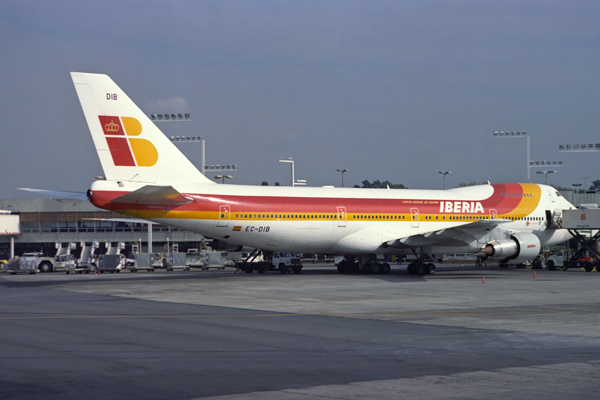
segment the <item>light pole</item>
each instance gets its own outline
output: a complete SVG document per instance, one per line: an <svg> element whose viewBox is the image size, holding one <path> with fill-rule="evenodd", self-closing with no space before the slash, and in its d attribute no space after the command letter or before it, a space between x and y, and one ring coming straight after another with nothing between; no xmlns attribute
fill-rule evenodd
<svg viewBox="0 0 600 400"><path fill-rule="evenodd" d="M226 178L228 179L232 179L234 177L230 175L217 175L213 178L216 179L222 179L222 182L223 184Z"/></svg>
<svg viewBox="0 0 600 400"><path fill-rule="evenodd" d="M286 163L291 163L291 186L295 186L294 171L294 162L292 158L290 157L286 157L288 158L281 158L280 157L279 162Z"/></svg>
<svg viewBox="0 0 600 400"><path fill-rule="evenodd" d="M446 190L446 175L451 173L451 171L439 171L440 174L443 174L444 178L444 190Z"/></svg>
<svg viewBox="0 0 600 400"><path fill-rule="evenodd" d="M512 132L496 131L492 133L496 137L507 137L526 138L527 144L527 158L526 162L527 170L527 181L530 182L530 138L527 132Z"/></svg>
<svg viewBox="0 0 600 400"><path fill-rule="evenodd" d="M340 172L342 175L342 187L344 187L344 173L349 171L349 169L337 169L336 171Z"/></svg>
<svg viewBox="0 0 600 400"><path fill-rule="evenodd" d="M548 182L548 174L554 173L558 172L554 170L549 170L547 171L538 171L535 173L540 174L545 174L545 183L547 186Z"/></svg>

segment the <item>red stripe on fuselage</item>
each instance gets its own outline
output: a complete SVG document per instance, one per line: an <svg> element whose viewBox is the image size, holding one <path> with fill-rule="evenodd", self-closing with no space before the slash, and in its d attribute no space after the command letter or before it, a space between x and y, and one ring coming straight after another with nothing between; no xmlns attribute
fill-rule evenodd
<svg viewBox="0 0 600 400"><path fill-rule="evenodd" d="M523 190L521 184L501 184L493 186L495 190L491 197L479 200L452 199L436 200L402 199L344 198L294 197L272 196L243 196L221 195L183 194L195 200L191 203L178 206L151 206L110 202L114 199L129 192L96 191L91 200L96 207L114 211L127 210L164 210L165 212L175 210L184 212L205 211L219 211L221 205L229 205L231 212L256 213L324 213L337 212L337 207L345 207L347 213L411 213L411 208L418 208L421 214L440 214L440 201L454 202L481 203L484 212L477 214L485 215L489 214L491 209L496 210L497 214L508 214L517 208L522 198ZM465 212L442 212L447 215L459 215ZM502 195L509 192L510 196Z"/></svg>

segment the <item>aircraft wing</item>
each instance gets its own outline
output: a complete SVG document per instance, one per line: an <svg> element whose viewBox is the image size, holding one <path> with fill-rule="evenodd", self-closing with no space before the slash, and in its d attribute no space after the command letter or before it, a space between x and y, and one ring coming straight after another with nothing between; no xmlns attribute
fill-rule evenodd
<svg viewBox="0 0 600 400"><path fill-rule="evenodd" d="M112 200L112 202L119 203L125 203L145 205L156 206L174 206L188 204L194 200L184 196L174 188L171 186L166 186L146 185L146 186Z"/></svg>
<svg viewBox="0 0 600 400"><path fill-rule="evenodd" d="M65 199L65 198L72 199L82 200L86 201L88 200L86 192L77 192L63 191L49 190L29 188L17 188L20 190L27 191L40 194L46 196L50 198Z"/></svg>
<svg viewBox="0 0 600 400"><path fill-rule="evenodd" d="M463 237L466 241L472 235L467 232L473 230L490 230L496 227L502 223L511 221L512 220L496 218L497 219L490 219L467 222L453 227L421 234L413 235L385 242L382 246L387 247L407 248L425 246L437 244L451 240L460 242Z"/></svg>

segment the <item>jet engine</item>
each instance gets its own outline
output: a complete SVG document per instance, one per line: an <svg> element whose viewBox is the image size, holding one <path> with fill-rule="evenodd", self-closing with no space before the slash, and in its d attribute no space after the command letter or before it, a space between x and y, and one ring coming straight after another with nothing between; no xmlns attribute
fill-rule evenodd
<svg viewBox="0 0 600 400"><path fill-rule="evenodd" d="M522 263L537 256L541 249L540 239L535 235L531 233L517 233L506 239L501 239L489 243L476 255L484 259L491 258L500 260L503 262L511 261L515 263Z"/></svg>

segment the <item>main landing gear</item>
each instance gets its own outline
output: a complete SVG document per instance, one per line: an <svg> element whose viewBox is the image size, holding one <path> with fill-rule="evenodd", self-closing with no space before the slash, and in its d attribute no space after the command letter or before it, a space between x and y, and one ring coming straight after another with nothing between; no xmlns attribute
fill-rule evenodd
<svg viewBox="0 0 600 400"><path fill-rule="evenodd" d="M420 251L420 255L415 249L411 249L417 258L417 260L409 264L407 270L408 273L414 275L419 275L434 274L436 269L435 265L432 263L425 263L425 259L426 253L421 247Z"/></svg>
<svg viewBox="0 0 600 400"><path fill-rule="evenodd" d="M358 258L354 256L345 256L343 260L339 263L337 265L338 272L344 274L389 274L391 270L389 263L378 263L375 255L371 255L369 256L362 256Z"/></svg>
<svg viewBox="0 0 600 400"><path fill-rule="evenodd" d="M432 263L424 263L421 261L417 261L409 264L407 270L409 274L415 275L419 275L434 274L436 269L435 265Z"/></svg>

